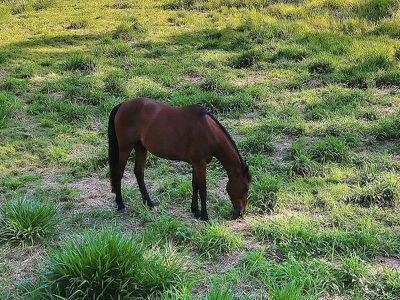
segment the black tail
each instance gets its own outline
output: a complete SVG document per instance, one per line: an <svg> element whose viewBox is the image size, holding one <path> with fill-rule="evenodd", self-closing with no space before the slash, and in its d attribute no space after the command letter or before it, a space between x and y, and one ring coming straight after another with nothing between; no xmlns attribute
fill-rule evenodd
<svg viewBox="0 0 400 300"><path fill-rule="evenodd" d="M114 119L115 121L115 116L121 104L116 105L110 113L108 127L108 132L109 148L108 153L110 172L110 177L112 192L115 193L115 186L119 176L118 166L119 160L119 149L118 142L115 130L115 126Z"/></svg>

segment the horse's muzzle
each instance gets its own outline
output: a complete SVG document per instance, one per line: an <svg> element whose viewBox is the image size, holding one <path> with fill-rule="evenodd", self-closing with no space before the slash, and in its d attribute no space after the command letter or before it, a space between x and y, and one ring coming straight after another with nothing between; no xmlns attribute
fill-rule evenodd
<svg viewBox="0 0 400 300"><path fill-rule="evenodd" d="M241 211L234 211L234 219L244 218L243 217L243 216L245 212L244 210L239 210Z"/></svg>

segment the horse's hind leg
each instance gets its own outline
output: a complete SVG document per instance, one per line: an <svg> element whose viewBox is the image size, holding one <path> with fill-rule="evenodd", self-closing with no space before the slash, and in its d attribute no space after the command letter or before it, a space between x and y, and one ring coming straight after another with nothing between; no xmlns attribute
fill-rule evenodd
<svg viewBox="0 0 400 300"><path fill-rule="evenodd" d="M193 163L193 170L195 173L196 178L197 186L198 187L201 201L201 212L200 219L206 221L208 221L208 216L206 202L207 193L206 188L206 163L204 162Z"/></svg>
<svg viewBox="0 0 400 300"><path fill-rule="evenodd" d="M126 151L119 151L119 164L118 162L119 175L116 181L115 189L116 197L116 201L118 208L116 209L120 212L122 212L126 210L126 209L125 205L123 203L121 189L121 181L124 173L125 167L131 151L131 149L127 149Z"/></svg>
<svg viewBox="0 0 400 300"><path fill-rule="evenodd" d="M135 145L135 167L134 171L139 187L143 199L143 203L148 205L152 209L155 205L153 201L151 201L146 188L144 180L144 173L147 156L147 149L143 147L143 146L140 142Z"/></svg>

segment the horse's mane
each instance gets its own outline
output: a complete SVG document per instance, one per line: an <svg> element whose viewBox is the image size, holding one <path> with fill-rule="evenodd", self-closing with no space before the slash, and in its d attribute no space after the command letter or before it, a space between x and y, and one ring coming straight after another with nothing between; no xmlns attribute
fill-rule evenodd
<svg viewBox="0 0 400 300"><path fill-rule="evenodd" d="M234 148L236 152L239 157L241 164L241 165L244 169L245 165L245 164L239 151L236 145L236 144L230 135L227 131L225 127L218 121L214 115L213 115L206 109L201 105L199 104L195 105L199 107L200 107L203 113L211 117L213 120L220 128L224 133L226 137L227 137L231 144Z"/></svg>

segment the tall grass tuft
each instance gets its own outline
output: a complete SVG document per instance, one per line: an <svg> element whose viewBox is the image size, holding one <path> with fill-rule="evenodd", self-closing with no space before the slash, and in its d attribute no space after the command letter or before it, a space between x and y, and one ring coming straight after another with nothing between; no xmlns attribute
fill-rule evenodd
<svg viewBox="0 0 400 300"><path fill-rule="evenodd" d="M254 179L251 186L251 191L249 197L249 207L253 210L259 212L270 212L274 210L277 204L278 194L281 187L281 179L274 177L270 177L260 174L253 174L256 176L253 176Z"/></svg>
<svg viewBox="0 0 400 300"><path fill-rule="evenodd" d="M388 116L377 123L377 124L374 128L374 132L378 140L384 140L399 139L400 137L400 113L396 113L398 114L393 114Z"/></svg>
<svg viewBox="0 0 400 300"><path fill-rule="evenodd" d="M34 241L42 239L51 233L58 221L56 217L57 210L52 204L43 204L36 199L30 200L22 198L16 201L6 203L0 212L0 239L25 243L34 243Z"/></svg>
<svg viewBox="0 0 400 300"><path fill-rule="evenodd" d="M240 248L242 244L241 240L239 236L229 232L226 227L226 226L220 223L213 223L206 226L198 232L196 237L194 237L194 242L197 246L202 254L208 257L214 257L223 254L231 252Z"/></svg>
<svg viewBox="0 0 400 300"><path fill-rule="evenodd" d="M0 92L0 129L5 128L8 124L14 112L14 104L16 100L14 96L11 94L3 92Z"/></svg>
<svg viewBox="0 0 400 300"><path fill-rule="evenodd" d="M61 250L54 251L49 257L48 264L40 276L40 282L36 287L32 287L29 293L33 299L41 299L51 297L59 299L125 299L135 297L145 298L156 293L172 287L180 281L184 274L182 260L171 247L161 250L145 248L140 242L124 234L117 233L115 229L102 229L98 231L89 231L65 243ZM25 291L29 291L29 287L25 287Z"/></svg>
<svg viewBox="0 0 400 300"><path fill-rule="evenodd" d="M343 141L336 137L332 136L327 136L314 142L313 143L310 149L310 156L315 160L322 163L329 162L336 162L340 163L346 161L349 155L348 153L348 149L346 145Z"/></svg>
<svg viewBox="0 0 400 300"><path fill-rule="evenodd" d="M95 71L97 66L97 62L95 58L94 57L82 54L75 54L68 57L68 58L65 63L64 68L65 70L70 71L81 71L89 73L91 73Z"/></svg>

